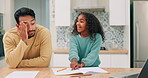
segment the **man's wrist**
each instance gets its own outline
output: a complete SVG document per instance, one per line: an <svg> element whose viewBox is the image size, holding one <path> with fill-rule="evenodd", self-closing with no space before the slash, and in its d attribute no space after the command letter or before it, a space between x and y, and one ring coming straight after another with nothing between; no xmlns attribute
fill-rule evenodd
<svg viewBox="0 0 148 78"><path fill-rule="evenodd" d="M23 40L22 38L22 40L27 46L27 40Z"/></svg>

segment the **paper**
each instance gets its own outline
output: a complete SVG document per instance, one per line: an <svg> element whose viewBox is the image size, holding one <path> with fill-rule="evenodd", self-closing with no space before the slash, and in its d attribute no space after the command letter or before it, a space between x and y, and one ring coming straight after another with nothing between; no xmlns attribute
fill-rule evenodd
<svg viewBox="0 0 148 78"><path fill-rule="evenodd" d="M63 70L59 72L57 71L62 69L64 68L52 68L53 71L55 75L62 75L75 74L81 73L85 74L90 73L108 73L108 72L98 67L83 67L85 68L80 68L75 70L71 70L71 68L67 68L66 70Z"/></svg>
<svg viewBox="0 0 148 78"><path fill-rule="evenodd" d="M35 78L35 77L39 71L15 71L11 73L7 76L4 78Z"/></svg>

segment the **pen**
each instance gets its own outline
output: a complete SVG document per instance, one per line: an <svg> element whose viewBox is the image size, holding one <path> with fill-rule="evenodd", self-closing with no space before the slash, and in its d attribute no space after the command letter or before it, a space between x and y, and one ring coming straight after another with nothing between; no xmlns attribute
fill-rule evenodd
<svg viewBox="0 0 148 78"><path fill-rule="evenodd" d="M68 69L66 68L64 68L62 69L56 71L58 72Z"/></svg>

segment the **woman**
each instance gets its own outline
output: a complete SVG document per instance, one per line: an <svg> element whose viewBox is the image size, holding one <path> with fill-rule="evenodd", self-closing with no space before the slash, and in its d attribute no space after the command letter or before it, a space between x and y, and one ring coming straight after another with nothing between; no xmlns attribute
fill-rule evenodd
<svg viewBox="0 0 148 78"><path fill-rule="evenodd" d="M104 33L101 25L98 19L92 14L84 12L83 12L81 13L80 13L77 17L73 26L74 29L73 30L72 35L70 39L70 45L69 60L71 61L70 68L71 66L72 70L74 70L81 67L98 67L98 66L100 63L100 61L98 53L100 50L101 45L103 40L104 40Z"/></svg>

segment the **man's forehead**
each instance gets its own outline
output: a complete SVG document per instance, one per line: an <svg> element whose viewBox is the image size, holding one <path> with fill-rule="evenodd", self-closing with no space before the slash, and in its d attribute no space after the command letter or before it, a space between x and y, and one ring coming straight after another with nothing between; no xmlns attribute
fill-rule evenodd
<svg viewBox="0 0 148 78"><path fill-rule="evenodd" d="M36 20L35 19L31 19L31 20L24 21L24 23L32 22Z"/></svg>
<svg viewBox="0 0 148 78"><path fill-rule="evenodd" d="M28 15L24 16L20 16L19 18L19 21L24 21L31 22L35 20L36 19L32 16Z"/></svg>
<svg viewBox="0 0 148 78"><path fill-rule="evenodd" d="M33 22L35 21L34 17L33 19L26 20L22 19L20 19L20 23L22 20L24 23L28 23Z"/></svg>

